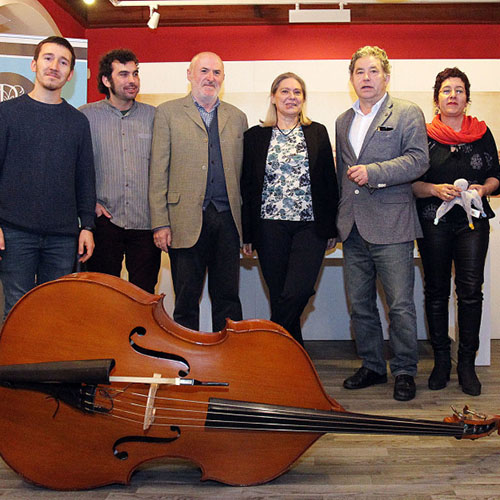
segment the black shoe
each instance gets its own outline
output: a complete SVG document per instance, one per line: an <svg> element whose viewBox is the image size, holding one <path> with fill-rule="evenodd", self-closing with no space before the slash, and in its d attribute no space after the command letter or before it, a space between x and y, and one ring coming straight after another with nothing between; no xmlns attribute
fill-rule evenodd
<svg viewBox="0 0 500 500"><path fill-rule="evenodd" d="M479 396L481 393L481 384L475 372L475 355L466 357L459 354L459 358L457 366L458 380L463 392L473 396Z"/></svg>
<svg viewBox="0 0 500 500"><path fill-rule="evenodd" d="M359 389L371 386L372 385L386 383L387 381L387 374L379 374L373 371L362 366L357 371L354 375L346 379L343 384L344 388L349 389Z"/></svg>
<svg viewBox="0 0 500 500"><path fill-rule="evenodd" d="M416 388L414 379L411 375L404 374L396 376L394 388L394 399L400 401L408 401L414 398L416 393Z"/></svg>

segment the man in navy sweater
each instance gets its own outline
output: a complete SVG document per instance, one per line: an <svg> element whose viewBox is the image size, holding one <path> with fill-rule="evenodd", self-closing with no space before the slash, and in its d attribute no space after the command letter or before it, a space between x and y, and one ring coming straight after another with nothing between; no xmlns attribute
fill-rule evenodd
<svg viewBox="0 0 500 500"><path fill-rule="evenodd" d="M92 256L94 247L93 234L96 197L92 147L89 124L85 116L61 98L62 87L72 78L75 62L75 53L69 42L64 38L53 36L39 42L30 67L36 76L32 93L0 103L0 278L3 285L5 299L4 318L20 297L37 285L72 272L77 252L82 263Z"/></svg>

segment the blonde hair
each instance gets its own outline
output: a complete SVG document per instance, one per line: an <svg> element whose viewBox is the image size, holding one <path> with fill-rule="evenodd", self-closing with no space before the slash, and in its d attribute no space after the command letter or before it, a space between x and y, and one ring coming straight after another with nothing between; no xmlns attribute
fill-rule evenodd
<svg viewBox="0 0 500 500"><path fill-rule="evenodd" d="M386 52L382 49L377 46L365 46L358 49L353 55L350 62L349 69L350 75L353 74L356 61L361 58L373 56L380 61L383 70L386 75L390 75L391 68Z"/></svg>
<svg viewBox="0 0 500 500"><path fill-rule="evenodd" d="M305 115L306 88L304 80L294 73L292 72L285 72L276 77L271 86L269 107L265 119L261 124L262 127L273 127L277 125L277 112L275 104L272 103L271 99L276 93L281 82L286 79L291 78L295 79L301 87L304 99L304 103L299 114L299 121L301 125L309 125L313 122Z"/></svg>

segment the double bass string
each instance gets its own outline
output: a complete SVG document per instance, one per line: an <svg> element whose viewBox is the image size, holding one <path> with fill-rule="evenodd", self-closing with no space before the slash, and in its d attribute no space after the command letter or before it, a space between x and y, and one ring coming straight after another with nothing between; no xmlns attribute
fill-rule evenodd
<svg viewBox="0 0 500 500"><path fill-rule="evenodd" d="M311 410L281 407L278 412L274 411L270 414L249 415L238 411L246 403L240 402L212 403L212 405L223 409L222 414L226 417L222 420L216 419L211 420L211 427L217 427L218 423L222 423L224 428L243 429L269 430L323 432L381 432L400 433L454 435L461 435L463 425L459 424L427 421L416 421L394 418L362 415L343 412L326 412L318 417L318 413ZM172 425L190 420L198 420L192 418L167 415L160 415L157 411L172 412L196 412L201 414L200 422L205 422L206 412L205 408L198 410L180 407L166 407L156 406L157 413L156 418L164 421L175 419L175 421L164 425ZM194 400L157 396L157 399L206 406L211 403ZM134 393L140 397L145 398L146 394ZM140 408L140 404L132 403ZM274 420L269 423L265 420ZM247 419L242 421L242 417ZM292 416L294 420L290 420Z"/></svg>
<svg viewBox="0 0 500 500"><path fill-rule="evenodd" d="M151 425L157 427L176 425L193 428L219 428L239 430L253 430L324 433L328 432L409 434L418 435L440 435L460 437L463 433L463 424L408 419L358 414L346 412L324 411L249 403L225 400L203 401L156 395L155 418ZM146 406L147 393L130 391L128 386L122 389L102 389L113 401L113 411L108 415L142 425ZM163 406L167 400L175 404L172 406Z"/></svg>

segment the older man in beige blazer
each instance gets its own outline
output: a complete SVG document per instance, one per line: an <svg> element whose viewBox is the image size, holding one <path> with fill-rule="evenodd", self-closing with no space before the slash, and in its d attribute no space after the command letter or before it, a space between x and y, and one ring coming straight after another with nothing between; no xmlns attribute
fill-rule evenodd
<svg viewBox="0 0 500 500"><path fill-rule="evenodd" d="M248 128L246 115L236 107L220 101L218 97L224 77L224 65L219 55L204 51L193 58L186 75L191 84L191 93L183 98L166 102L158 106L155 117L150 174L150 205L155 244L170 256L175 298L174 320L193 330L199 330L199 301L202 293L205 274L208 270L208 285L212 306L212 324L214 332L223 329L226 317L238 321L242 315L238 293L240 244L241 240L241 213L240 182L243 148L243 133Z"/></svg>

